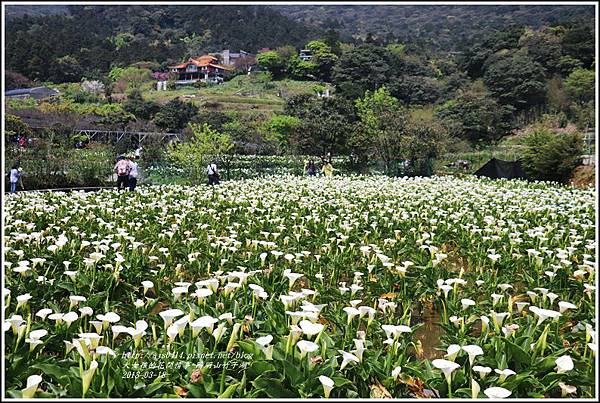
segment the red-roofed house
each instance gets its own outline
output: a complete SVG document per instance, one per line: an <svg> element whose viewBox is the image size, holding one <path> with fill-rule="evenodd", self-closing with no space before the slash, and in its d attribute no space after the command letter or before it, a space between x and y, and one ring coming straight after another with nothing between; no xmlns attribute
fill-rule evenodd
<svg viewBox="0 0 600 403"><path fill-rule="evenodd" d="M231 67L220 65L217 58L209 55L205 55L195 58L190 58L187 62L174 66L169 67L170 71L177 74L175 84L192 84L199 81L206 82L219 83L223 82L226 75L233 70Z"/></svg>

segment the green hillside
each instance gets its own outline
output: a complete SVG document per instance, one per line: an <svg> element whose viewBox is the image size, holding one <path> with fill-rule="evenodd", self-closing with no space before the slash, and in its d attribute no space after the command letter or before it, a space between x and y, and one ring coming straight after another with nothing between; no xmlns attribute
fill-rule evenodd
<svg viewBox="0 0 600 403"><path fill-rule="evenodd" d="M352 38L364 41L370 33L378 41L399 42L415 46L447 51L460 50L493 31L501 30L512 24L527 26L534 28L579 19L593 19L594 15L594 6L570 5L488 5L484 6L450 5L391 5L387 6L341 5L278 5L271 7L305 25L324 29L336 29L347 39Z"/></svg>
<svg viewBox="0 0 600 403"><path fill-rule="evenodd" d="M156 91L152 90L144 92L144 99L154 101L160 104L164 104L175 98L182 98L206 109L220 111L252 112L254 111L273 112L282 110L286 99L299 94L311 94L316 83L308 81L297 81L288 79L276 81L272 81L259 74L250 76L243 75L235 77L225 83L204 88L196 88L192 86L181 87L175 90L165 91Z"/></svg>
<svg viewBox="0 0 600 403"><path fill-rule="evenodd" d="M163 67L191 56L227 49L255 52L264 47L272 48L285 45L300 47L315 36L316 29L311 29L284 16L274 10L259 6L201 6L197 5L157 6L119 6L68 6L68 14L47 15L38 17L25 16L8 20L6 24L6 68L22 74L31 79L58 82L78 81L81 76L96 77L108 72L113 66L126 66L136 62L147 61L158 63Z"/></svg>

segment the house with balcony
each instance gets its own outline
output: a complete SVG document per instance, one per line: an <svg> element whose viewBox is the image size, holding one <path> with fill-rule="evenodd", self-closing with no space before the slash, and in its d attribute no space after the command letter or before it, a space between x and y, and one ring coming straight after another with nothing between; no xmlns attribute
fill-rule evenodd
<svg viewBox="0 0 600 403"><path fill-rule="evenodd" d="M226 77L233 69L231 67L218 64L218 60L216 57L208 55L204 55L196 58L191 58L187 61L181 64L174 66L169 66L170 72L176 74L175 85L186 85L195 83L199 81L207 83L222 83Z"/></svg>

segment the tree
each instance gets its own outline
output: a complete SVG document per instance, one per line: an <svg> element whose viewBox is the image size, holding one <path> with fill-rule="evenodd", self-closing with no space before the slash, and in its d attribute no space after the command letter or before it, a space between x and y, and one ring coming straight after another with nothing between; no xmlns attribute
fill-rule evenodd
<svg viewBox="0 0 600 403"><path fill-rule="evenodd" d="M473 143L480 141L488 142L500 139L504 135L511 129L510 118L506 110L485 92L481 92L471 89L458 94L455 98L439 106L436 110L436 115L451 132L455 136L459 138L465 139Z"/></svg>
<svg viewBox="0 0 600 403"><path fill-rule="evenodd" d="M391 53L396 56L402 56L404 55L406 50L406 46L403 44L395 43L391 43L386 46L386 49Z"/></svg>
<svg viewBox="0 0 600 403"><path fill-rule="evenodd" d="M363 96L364 92L367 90L373 91L390 81L391 73L388 52L383 48L372 45L361 45L343 52L338 64L334 67L332 80L336 87L336 93L341 95L350 99L356 99Z"/></svg>
<svg viewBox="0 0 600 403"><path fill-rule="evenodd" d="M541 65L549 72L557 72L560 68L559 64L562 54L560 38L548 29L544 29L537 31L528 30L528 34L523 34L519 42L519 47L527 49L527 53L533 60Z"/></svg>
<svg viewBox="0 0 600 403"><path fill-rule="evenodd" d="M160 106L156 103L152 101L147 101L143 100L140 90L135 90L128 95L127 100L123 104L123 109L128 112L134 115L138 118L149 120L153 118L156 113L160 110Z"/></svg>
<svg viewBox="0 0 600 403"><path fill-rule="evenodd" d="M570 108L571 114L574 118L578 128L585 130L595 126L595 94L596 92L594 71L580 68L577 68L568 76L564 83L567 91L571 96L574 101Z"/></svg>
<svg viewBox="0 0 600 403"><path fill-rule="evenodd" d="M354 111L351 103L341 98L317 98L309 94L302 94L289 98L284 109L284 114L298 118L301 122L289 138L290 151L300 154L319 155L342 153L346 152L346 141L354 123Z"/></svg>
<svg viewBox="0 0 600 403"><path fill-rule="evenodd" d="M274 51L268 51L257 54L257 59L259 66L265 69L271 73L274 78L281 78L285 71L286 65L286 61L278 52Z"/></svg>
<svg viewBox="0 0 600 403"><path fill-rule="evenodd" d="M401 106L397 100L383 87L374 92L367 91L362 99L356 100L357 114L360 120L349 142L352 151L364 165L370 161L379 161L383 164L386 175L431 175L433 159L443 151L447 137L447 132L443 126L433 118L431 113L416 113L423 111L419 110L409 111Z"/></svg>
<svg viewBox="0 0 600 403"><path fill-rule="evenodd" d="M182 101L177 98L175 98L162 107L159 112L156 113L153 120L156 125L160 128L172 131L179 131L183 129L197 112L198 111L198 107L191 103Z"/></svg>
<svg viewBox="0 0 600 403"><path fill-rule="evenodd" d="M147 82L152 80L151 70L147 69L142 69L134 67L129 67L118 71L118 77L119 77L114 86L115 92L123 92L130 91L139 90L142 85Z"/></svg>
<svg viewBox="0 0 600 403"><path fill-rule="evenodd" d="M134 35L128 32L121 32L116 35L109 38L109 41L114 45L116 50L119 50L129 45L135 39Z"/></svg>
<svg viewBox="0 0 600 403"><path fill-rule="evenodd" d="M285 115L275 115L267 121L263 123L262 130L266 135L265 137L269 140L276 140L281 150L286 151L289 149L289 141L294 132L300 125L300 121L297 117Z"/></svg>
<svg viewBox="0 0 600 403"><path fill-rule="evenodd" d="M527 148L523 151L522 158L522 166L529 176L535 179L542 180L563 182L567 182L570 178L574 169L581 164L581 155L583 154L584 146L583 138L580 133L575 132L560 134L551 133L548 129L540 127L524 138L524 144Z"/></svg>
<svg viewBox="0 0 600 403"><path fill-rule="evenodd" d="M186 53L184 57L186 60L192 57L196 57L204 52L206 43L211 39L212 35L211 30L205 30L202 35L198 35L194 32L189 36L182 38L181 41L185 44L186 48Z"/></svg>
<svg viewBox="0 0 600 403"><path fill-rule="evenodd" d="M564 77L571 73L574 69L583 67L583 63L579 60L567 55L568 56L563 56L558 60L557 67L557 71L561 73Z"/></svg>
<svg viewBox="0 0 600 403"><path fill-rule="evenodd" d="M9 114L5 114L5 142L8 144L10 137L19 135L26 137L32 137L33 133L29 126L19 117L15 115Z"/></svg>
<svg viewBox="0 0 600 403"><path fill-rule="evenodd" d="M193 137L188 141L174 143L170 143L167 148L167 156L170 161L182 167L189 169L192 177L198 184L205 178L205 167L210 160L215 159L220 160L232 149L233 145L229 135L212 129L208 124L201 124L190 123L189 126L193 133Z"/></svg>
<svg viewBox="0 0 600 403"><path fill-rule="evenodd" d="M329 46L331 50L334 54L339 56L341 53L341 41L340 34L335 29L329 29L325 32L323 41Z"/></svg>
<svg viewBox="0 0 600 403"><path fill-rule="evenodd" d="M83 70L76 58L70 55L66 55L55 59L51 62L48 68L50 82L51 81L58 83L73 82L78 82L82 79Z"/></svg>
<svg viewBox="0 0 600 403"><path fill-rule="evenodd" d="M595 54L595 37L593 29L594 26L586 23L575 23L572 27L567 30L562 38L561 43L564 54L579 60L583 63L583 67L590 68L594 62Z"/></svg>
<svg viewBox="0 0 600 403"><path fill-rule="evenodd" d="M588 70L581 68L577 68L571 72L564 82L566 89L577 102L584 103L588 102L594 99L595 91L595 74L593 70Z"/></svg>
<svg viewBox="0 0 600 403"><path fill-rule="evenodd" d="M299 59L297 57L289 60L287 70L292 78L296 79L301 80L309 78L314 78L317 71L317 65L310 61L306 61Z"/></svg>
<svg viewBox="0 0 600 403"><path fill-rule="evenodd" d="M548 89L546 98L548 107L552 113L559 113L563 112L566 113L569 109L570 102L570 98L565 88L563 79L559 76L555 76L549 80L547 86Z"/></svg>
<svg viewBox="0 0 600 403"><path fill-rule="evenodd" d="M480 78L485 74L487 60L496 53L503 50L510 50L518 48L519 41L525 30L522 26L513 25L501 31L491 33L480 43L476 44L466 51L461 59L461 63L463 67L471 78Z"/></svg>
<svg viewBox="0 0 600 403"><path fill-rule="evenodd" d="M221 112L212 110L204 109L204 108L199 110L197 114L191 119L191 122L200 124L205 123L209 124L213 129L220 131L224 125L232 121L232 118L228 114Z"/></svg>
<svg viewBox="0 0 600 403"><path fill-rule="evenodd" d="M543 103L546 89L545 84L545 70L541 65L522 52L517 53L503 57L490 65L487 69L483 77L485 85L501 104L512 105L517 111L527 109L533 106Z"/></svg>
<svg viewBox="0 0 600 403"><path fill-rule="evenodd" d="M442 82L434 78L417 75L402 75L390 81L389 86L390 92L401 101L408 105L424 105L432 103L439 99L442 91Z"/></svg>
<svg viewBox="0 0 600 403"><path fill-rule="evenodd" d="M353 152L364 160L374 158L383 162L386 174L392 173L395 160L400 156L399 149L401 138L406 121L406 114L400 109L398 100L392 96L384 86L372 92L367 90L363 98L359 98L355 102L358 117L360 121L360 126L355 132L352 140Z"/></svg>
<svg viewBox="0 0 600 403"><path fill-rule="evenodd" d="M583 104L575 104L571 105L571 111L574 117L578 129L587 131L591 128L595 127L595 123L596 111L594 105L594 101L590 101Z"/></svg>
<svg viewBox="0 0 600 403"><path fill-rule="evenodd" d="M112 109L107 112L106 115L101 118L98 123L112 128L117 128L124 131L128 123L136 119L134 115L123 110L119 108L119 109L112 110Z"/></svg>
<svg viewBox="0 0 600 403"><path fill-rule="evenodd" d="M338 57L334 52L330 45L329 45L323 41L315 40L308 43L305 47L312 52L313 57L311 60L315 67L315 73L318 78L324 81L330 81L333 70L338 61Z"/></svg>
<svg viewBox="0 0 600 403"><path fill-rule="evenodd" d="M430 176L432 173L433 160L444 152L449 141L448 134L444 127L437 120L428 118L418 117L412 115L408 119L400 147L403 150L401 154L409 163L408 167L403 167L400 171L405 174L416 175Z"/></svg>

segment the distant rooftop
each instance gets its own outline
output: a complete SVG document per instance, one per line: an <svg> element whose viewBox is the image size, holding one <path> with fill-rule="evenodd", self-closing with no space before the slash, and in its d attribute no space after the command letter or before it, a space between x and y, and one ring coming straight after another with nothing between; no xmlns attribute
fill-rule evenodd
<svg viewBox="0 0 600 403"><path fill-rule="evenodd" d="M5 91L4 95L7 97L31 97L37 99L58 95L60 92L57 90L46 87L41 86L41 87L28 88L18 89L14 89Z"/></svg>

